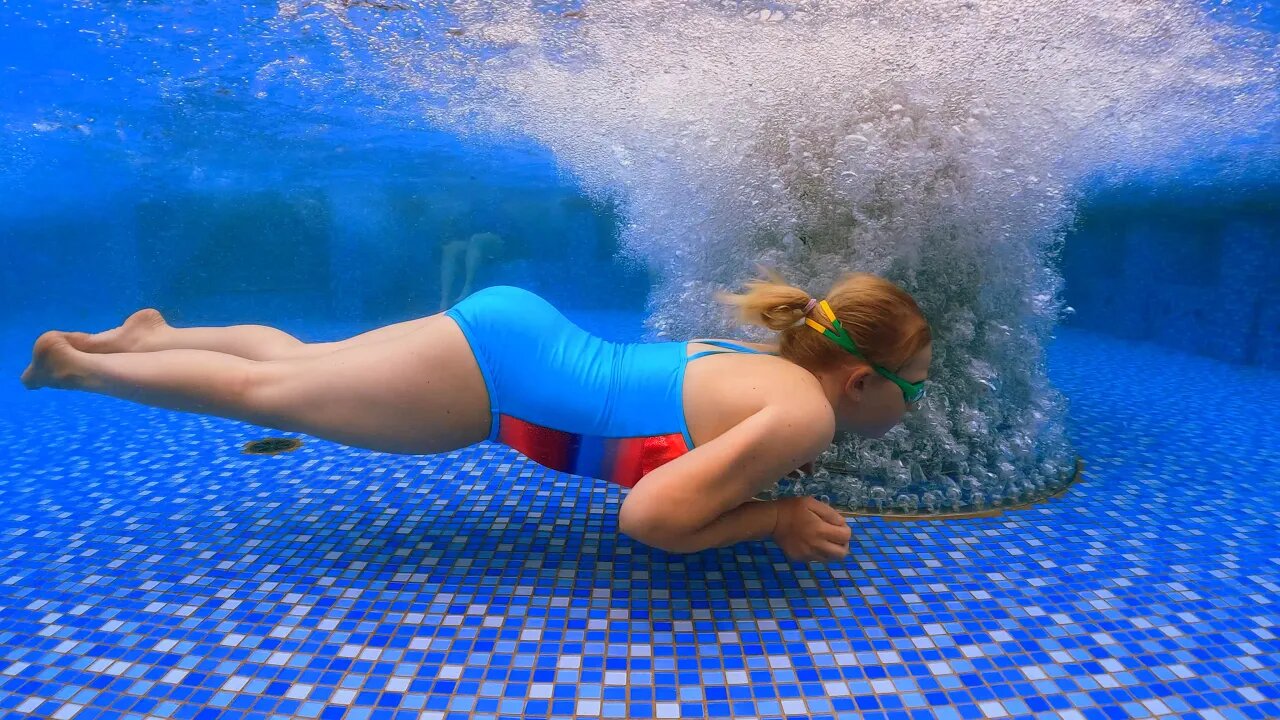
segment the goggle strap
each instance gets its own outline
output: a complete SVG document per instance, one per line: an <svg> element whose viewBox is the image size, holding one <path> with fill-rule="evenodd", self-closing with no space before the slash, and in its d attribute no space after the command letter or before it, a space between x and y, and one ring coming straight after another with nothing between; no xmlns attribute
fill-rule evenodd
<svg viewBox="0 0 1280 720"><path fill-rule="evenodd" d="M805 322L807 325L820 333L825 335L830 332L827 328L818 323L812 319L806 318Z"/></svg>
<svg viewBox="0 0 1280 720"><path fill-rule="evenodd" d="M825 299L819 303L823 311L835 327L834 331L809 318L804 321L808 326L835 342L847 351L858 357L862 356L836 316Z"/></svg>
<svg viewBox="0 0 1280 720"><path fill-rule="evenodd" d="M825 299L818 303L827 317L833 324L835 332L808 318L805 321L810 327L836 342L849 352L859 357L866 358L858 350L855 344L849 336ZM908 402L914 402L920 399L924 395L922 383L920 389L915 392L915 401L908 398Z"/></svg>

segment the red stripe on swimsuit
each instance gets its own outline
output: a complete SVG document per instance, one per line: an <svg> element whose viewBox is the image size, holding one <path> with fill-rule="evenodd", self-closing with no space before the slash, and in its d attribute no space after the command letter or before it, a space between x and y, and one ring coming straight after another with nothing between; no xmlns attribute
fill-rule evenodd
<svg viewBox="0 0 1280 720"><path fill-rule="evenodd" d="M497 440L541 465L557 471L604 479L631 488L646 474L688 452L689 448L680 432L643 437L610 438L571 433L544 427L507 415L501 415Z"/></svg>

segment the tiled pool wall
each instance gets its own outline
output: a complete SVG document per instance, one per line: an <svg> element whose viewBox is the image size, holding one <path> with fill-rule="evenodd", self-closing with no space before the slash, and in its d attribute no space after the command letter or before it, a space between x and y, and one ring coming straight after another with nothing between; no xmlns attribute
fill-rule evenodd
<svg viewBox="0 0 1280 720"><path fill-rule="evenodd" d="M113 326L127 313L143 306L157 306L176 324L261 323L328 330L333 323L356 323L371 327L440 311L442 243L478 232L497 232L507 240L502 256L481 264L473 289L497 282L531 288L566 309L641 310L651 278L637 263L618 259L618 218L612 205L592 201L567 186L469 187L472 197L458 197L461 188L436 176L416 182L333 184L289 188L178 191L159 196L120 196L73 211L0 219L6 251L14 261L0 265L0 325L23 328ZM459 266L453 292L459 292L464 271Z"/></svg>
<svg viewBox="0 0 1280 720"><path fill-rule="evenodd" d="M1180 188L1146 186L1110 189L1083 202L1076 227L1067 236L1062 259L1067 303L1076 311L1065 324L1239 363L1280 370L1280 186Z"/></svg>

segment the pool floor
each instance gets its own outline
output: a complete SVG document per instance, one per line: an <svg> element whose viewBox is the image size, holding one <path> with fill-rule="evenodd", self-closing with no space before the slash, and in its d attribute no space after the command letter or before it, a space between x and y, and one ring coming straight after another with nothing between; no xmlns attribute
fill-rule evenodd
<svg viewBox="0 0 1280 720"><path fill-rule="evenodd" d="M667 555L615 534L621 491L604 483L546 471L497 445L424 458L377 454L309 438L294 452L270 456L243 455L244 442L279 434L233 421L149 409L108 398L56 391L24 392L12 371L0 400L0 718L316 718L353 720L550 717L655 718L1280 718L1280 375L1066 329L1050 347L1050 375L1072 400L1071 435L1086 463L1085 480L1060 499L998 518L937 522L854 521L852 555L839 566L790 564L772 543L750 543L689 556Z"/></svg>

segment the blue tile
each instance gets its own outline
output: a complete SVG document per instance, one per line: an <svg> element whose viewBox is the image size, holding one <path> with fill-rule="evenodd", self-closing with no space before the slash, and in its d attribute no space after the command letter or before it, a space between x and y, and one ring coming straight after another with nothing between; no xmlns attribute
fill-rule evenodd
<svg viewBox="0 0 1280 720"><path fill-rule="evenodd" d="M0 706L4 717L50 717L75 702L81 719L126 716L268 718L273 714L333 720L414 717L574 716L579 700L599 700L602 717L751 717L822 716L985 718L983 703L1000 702L1012 717L1054 717L1072 709L1097 720L1126 717L1157 699L1175 713L1215 711L1227 717L1276 717L1280 613L1266 588L1280 583L1271 543L1280 496L1261 491L1280 459L1280 381L1273 375L1064 330L1050 350L1050 375L1072 401L1072 439L1086 460L1086 480L1061 499L993 519L911 524L859 519L855 562L830 568L789 566L767 545L753 543L685 558L651 551L615 535L619 489L546 471L495 445L428 457L379 455L310 439L296 452L269 458L240 455L240 442L264 434L259 427L154 411L98 397L31 393L0 407L0 442L16 450L0 472L0 553L9 583L0 583ZM1248 399L1224 389L1248 386ZM92 417L92 429L68 420Z"/></svg>

